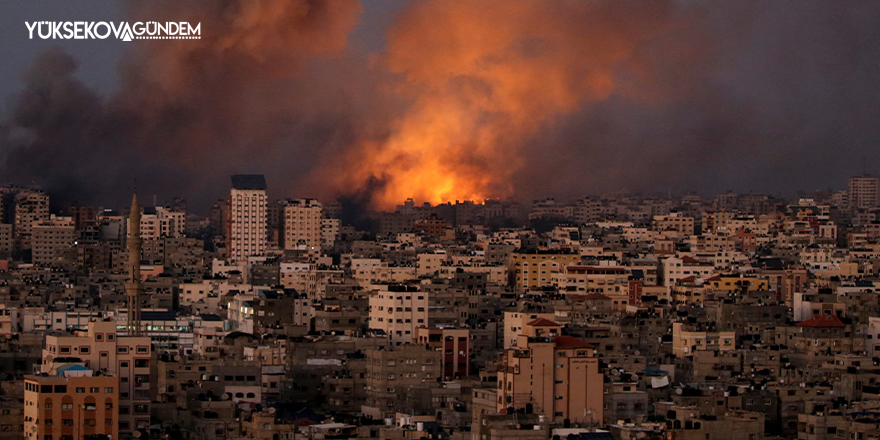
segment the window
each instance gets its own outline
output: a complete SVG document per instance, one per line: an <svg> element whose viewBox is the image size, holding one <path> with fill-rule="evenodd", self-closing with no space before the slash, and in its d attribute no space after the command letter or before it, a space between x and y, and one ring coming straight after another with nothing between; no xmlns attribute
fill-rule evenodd
<svg viewBox="0 0 880 440"><path fill-rule="evenodd" d="M148 353L148 351L147 347L138 347L137 349L137 353L141 354L144 353Z"/></svg>
<svg viewBox="0 0 880 440"><path fill-rule="evenodd" d="M114 387L105 387L104 390L104 392L109 394L114 392Z"/></svg>
<svg viewBox="0 0 880 440"><path fill-rule="evenodd" d="M72 410L73 408L73 404L71 403L62 403L61 405L61 409L64 410Z"/></svg>
<svg viewBox="0 0 880 440"><path fill-rule="evenodd" d="M76 392L78 394L84 394L85 392L85 387L76 387L75 393Z"/></svg>
<svg viewBox="0 0 880 440"><path fill-rule="evenodd" d="M128 352L128 347L117 347L117 353L122 354L127 354Z"/></svg>

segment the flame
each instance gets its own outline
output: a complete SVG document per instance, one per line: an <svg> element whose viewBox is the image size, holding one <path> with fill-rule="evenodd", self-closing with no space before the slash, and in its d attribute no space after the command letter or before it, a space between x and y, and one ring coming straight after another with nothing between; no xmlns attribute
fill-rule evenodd
<svg viewBox="0 0 880 440"><path fill-rule="evenodd" d="M618 89L620 71L632 67L629 62L640 43L661 26L668 5L663 1L645 9L620 7L614 2L503 0L481 2L438 0L414 4L401 15L389 31L382 65L400 81L390 89L413 102L406 113L397 120L387 138L362 142L340 160L347 172L332 175L333 185L344 190L363 186L363 182L379 180L384 184L373 191L372 202L376 208L388 208L409 197L432 204L455 200L478 200L510 196L514 190L513 176L527 168L522 150L525 143L558 115L571 112L583 104L606 99Z"/></svg>

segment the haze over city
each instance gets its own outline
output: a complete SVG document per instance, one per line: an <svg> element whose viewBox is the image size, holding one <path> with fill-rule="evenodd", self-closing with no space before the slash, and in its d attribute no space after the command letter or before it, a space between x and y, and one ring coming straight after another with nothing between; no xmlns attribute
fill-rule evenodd
<svg viewBox="0 0 880 440"><path fill-rule="evenodd" d="M878 12L872 3L803 2L795 8L779 2L443 1L361 3L347 0L330 2L158 1L55 6L51 1L4 5L3 52L8 58L0 88L7 95L0 120L0 149L5 183L38 184L62 202L77 200L122 207L135 178L146 193L185 198L203 210L219 196L228 174L265 173L276 196L312 196L328 200L354 194L377 208L389 208L409 197L432 203L493 198L575 197L619 190L647 193L700 191L707 195L728 190L785 195L837 187L851 175L875 171L880 164L874 151L880 138L877 106ZM70 19L189 21L202 23L202 39L177 41L29 40L23 20Z"/></svg>

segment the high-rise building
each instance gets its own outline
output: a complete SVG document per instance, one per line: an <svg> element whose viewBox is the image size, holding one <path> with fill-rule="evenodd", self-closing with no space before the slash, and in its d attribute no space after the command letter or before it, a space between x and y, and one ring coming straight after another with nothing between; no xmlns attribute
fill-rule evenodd
<svg viewBox="0 0 880 440"><path fill-rule="evenodd" d="M49 219L35 222L32 226L31 238L32 262L39 264L50 264L57 261L62 257L61 252L69 248L73 245L75 237L75 223L73 217L57 217L53 214Z"/></svg>
<svg viewBox="0 0 880 440"><path fill-rule="evenodd" d="M13 229L11 224L0 223L0 258L10 258L13 248Z"/></svg>
<svg viewBox="0 0 880 440"><path fill-rule="evenodd" d="M880 193L880 178L868 175L863 175L850 178L848 193L848 201L850 209L854 211L861 209L870 209L877 208L880 203L880 199L877 198Z"/></svg>
<svg viewBox="0 0 880 440"><path fill-rule="evenodd" d="M90 207L79 202L75 202L63 210L63 215L73 217L75 229L79 231L86 227L94 224L96 220L96 212Z"/></svg>
<svg viewBox="0 0 880 440"><path fill-rule="evenodd" d="M290 200L284 205L281 224L282 232L282 249L296 249L303 246L309 256L318 256L321 250L322 206L316 199Z"/></svg>
<svg viewBox="0 0 880 440"><path fill-rule="evenodd" d="M41 190L31 189L21 189L14 195L13 220L13 230L15 245L20 249L26 249L30 248L33 225L36 222L49 219L49 198L47 194Z"/></svg>
<svg viewBox="0 0 880 440"><path fill-rule="evenodd" d="M118 377L118 413L119 433L124 437L128 437L136 430L149 429L150 417L150 382L151 340L146 336L117 336L117 330L125 331L125 326L111 320L89 320L87 331L78 331L71 335L46 335L40 371L54 376L72 362L105 375Z"/></svg>
<svg viewBox="0 0 880 440"><path fill-rule="evenodd" d="M26 375L24 385L24 426L25 438L34 440L75 438L82 439L97 434L102 434L114 439L119 437L119 422L118 418L119 404L119 378L105 374L97 374L77 363L71 363L58 368L55 375Z"/></svg>
<svg viewBox="0 0 880 440"><path fill-rule="evenodd" d="M214 203L210 208L209 219L210 226L213 233L218 236L224 236L227 230L227 226L229 214L229 199L221 199Z"/></svg>
<svg viewBox="0 0 880 440"><path fill-rule="evenodd" d="M335 243L339 236L341 223L339 218L324 218L321 222L321 245L323 249L331 249L334 247Z"/></svg>
<svg viewBox="0 0 880 440"><path fill-rule="evenodd" d="M263 175L233 175L231 179L233 187L230 194L229 205L229 216L226 235L227 255L232 261L243 261L252 256L263 255L266 249L267 235L267 208L266 183Z"/></svg>

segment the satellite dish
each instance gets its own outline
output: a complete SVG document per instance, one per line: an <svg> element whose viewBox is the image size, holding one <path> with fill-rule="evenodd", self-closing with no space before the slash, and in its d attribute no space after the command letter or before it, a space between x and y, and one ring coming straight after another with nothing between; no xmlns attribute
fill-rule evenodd
<svg viewBox="0 0 880 440"><path fill-rule="evenodd" d="M231 397L230 393L225 393L221 396L221 400L229 400Z"/></svg>
<svg viewBox="0 0 880 440"><path fill-rule="evenodd" d="M142 435L140 431L136 431L131 435L135 438L140 438Z"/></svg>
<svg viewBox="0 0 880 440"><path fill-rule="evenodd" d="M175 355L174 357L174 361L176 362L180 362L182 358L181 357L180 355Z"/></svg>
<svg viewBox="0 0 880 440"><path fill-rule="evenodd" d="M276 408L272 407L268 409L268 413L271 414L275 414L276 412Z"/></svg>
<svg viewBox="0 0 880 440"><path fill-rule="evenodd" d="M680 388L679 388L675 390L676 394L681 395L683 394L683 390Z"/></svg>

